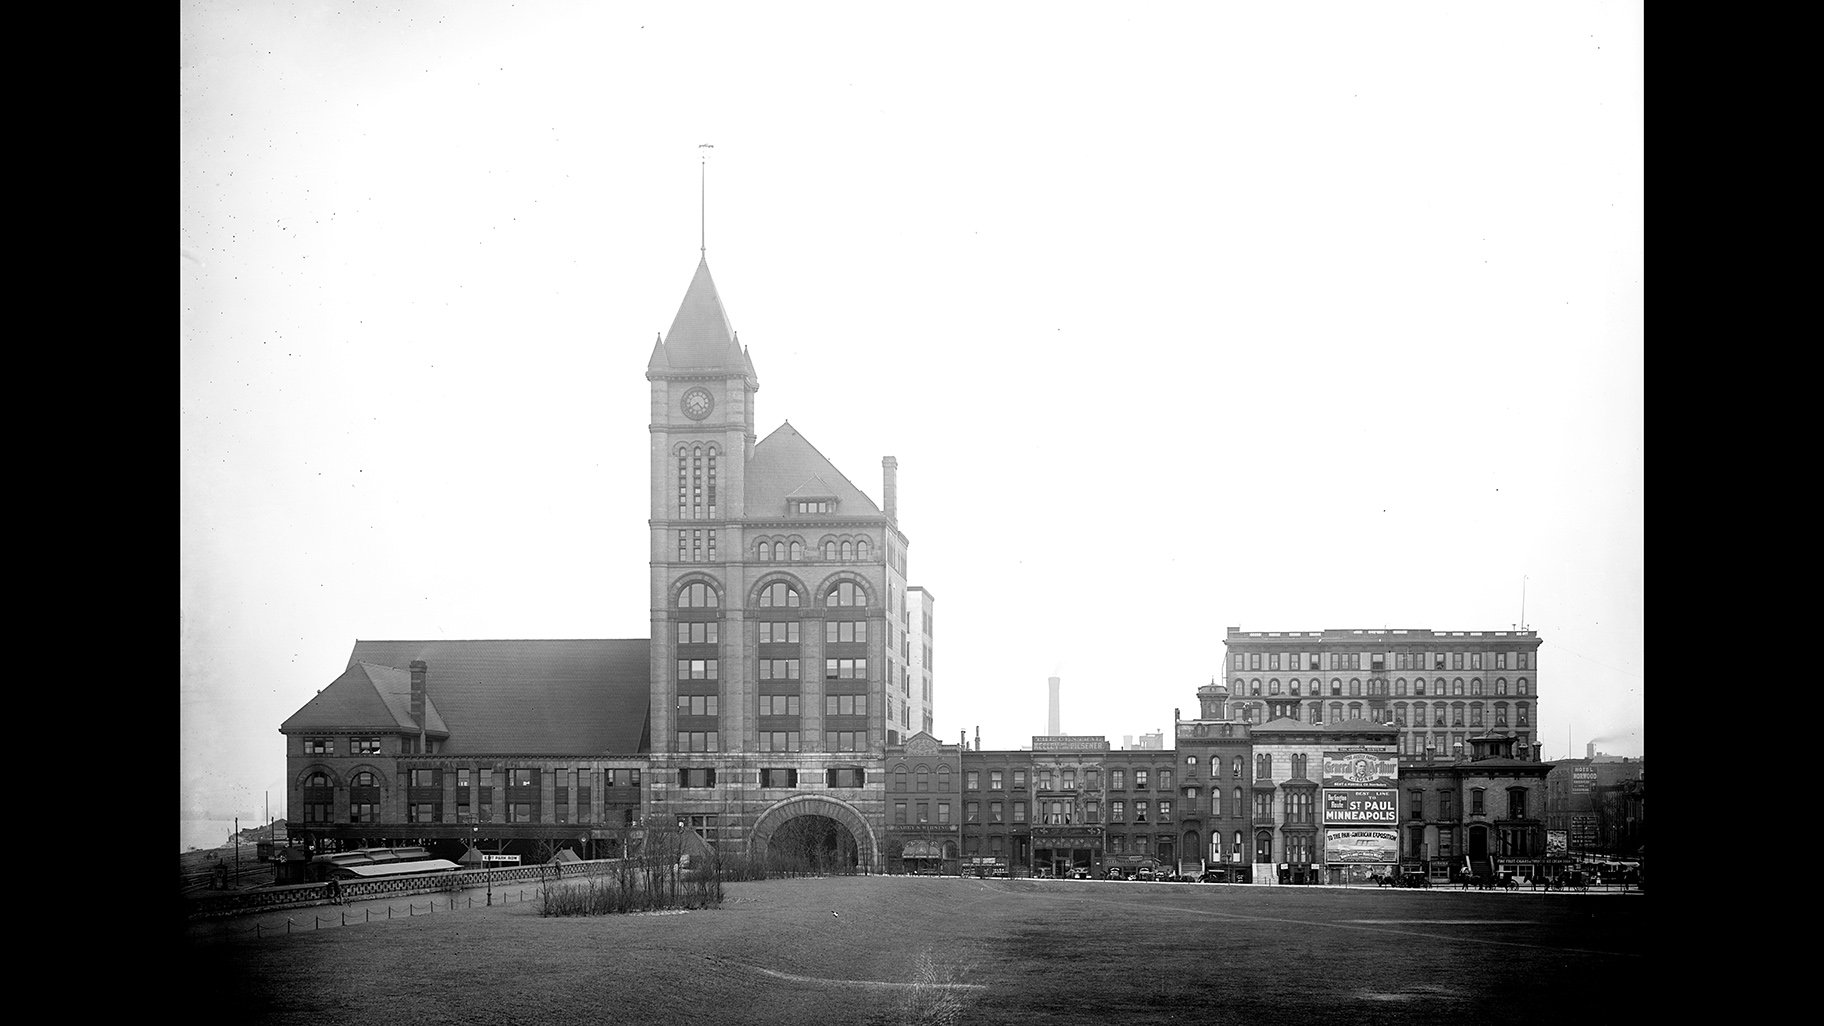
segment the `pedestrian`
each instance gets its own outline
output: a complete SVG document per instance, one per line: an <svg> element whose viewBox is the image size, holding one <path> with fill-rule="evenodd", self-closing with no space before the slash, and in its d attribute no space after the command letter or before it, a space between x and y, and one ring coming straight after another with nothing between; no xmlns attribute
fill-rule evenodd
<svg viewBox="0 0 1824 1026"><path fill-rule="evenodd" d="M333 876L328 880L327 889L327 895L329 900L338 904L342 904L342 898L340 882L338 878Z"/></svg>

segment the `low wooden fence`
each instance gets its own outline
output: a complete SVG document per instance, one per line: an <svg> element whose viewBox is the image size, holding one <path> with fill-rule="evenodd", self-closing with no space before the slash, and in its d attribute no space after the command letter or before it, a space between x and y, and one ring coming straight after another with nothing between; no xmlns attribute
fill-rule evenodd
<svg viewBox="0 0 1824 1026"><path fill-rule="evenodd" d="M400 895L432 894L562 879L582 878L613 871L621 860L595 860L498 869L467 869L415 876L340 881L340 900L346 902ZM255 912L320 905L332 900L327 882L270 886L253 890L209 894L192 899L186 912L191 919L234 916Z"/></svg>

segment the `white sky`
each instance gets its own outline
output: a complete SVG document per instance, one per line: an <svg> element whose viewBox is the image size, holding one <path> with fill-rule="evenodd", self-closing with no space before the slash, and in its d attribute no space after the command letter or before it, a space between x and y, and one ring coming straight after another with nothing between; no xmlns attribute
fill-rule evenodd
<svg viewBox="0 0 1824 1026"><path fill-rule="evenodd" d="M896 455L911 580L936 596L937 734L1015 748L1046 729L1046 677L1062 677L1064 730L1121 737L1165 728L1221 668L1224 628L1509 630L1524 618L1539 634L1543 754L1643 754L1643 16L1640 4L784 4L185 3L181 23L181 821L282 814L286 768L278 725L341 672L355 639L646 636L648 355L675 313L699 256L699 143L708 143L708 258L729 315L758 368L760 435L788 419L878 503L881 456Z"/></svg>

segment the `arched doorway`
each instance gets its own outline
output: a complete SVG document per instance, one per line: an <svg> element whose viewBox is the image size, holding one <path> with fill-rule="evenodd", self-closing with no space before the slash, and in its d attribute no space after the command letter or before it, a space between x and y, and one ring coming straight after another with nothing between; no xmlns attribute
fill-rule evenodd
<svg viewBox="0 0 1824 1026"><path fill-rule="evenodd" d="M850 804L828 796L799 796L777 803L759 815L749 842L749 853L766 859L777 869L789 872L826 873L873 872L878 869L879 852L876 840L864 818Z"/></svg>
<svg viewBox="0 0 1824 1026"><path fill-rule="evenodd" d="M1473 824L1468 829L1468 856L1477 863L1489 858L1488 829L1485 825Z"/></svg>

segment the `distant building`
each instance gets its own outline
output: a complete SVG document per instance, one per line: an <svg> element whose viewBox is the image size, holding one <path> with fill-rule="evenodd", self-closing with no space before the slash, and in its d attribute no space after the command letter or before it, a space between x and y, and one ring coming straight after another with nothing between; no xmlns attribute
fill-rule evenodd
<svg viewBox="0 0 1824 1026"><path fill-rule="evenodd" d="M1599 755L1591 744L1585 758L1560 760L1550 763L1545 823L1554 843L1561 844L1568 858L1639 859L1644 841L1644 759Z"/></svg>

